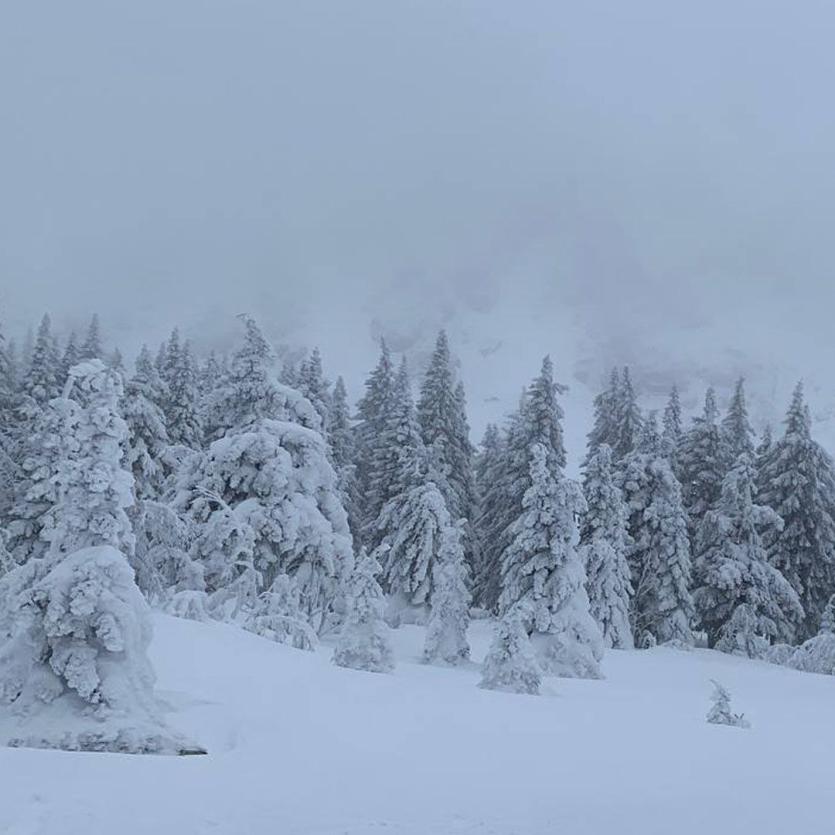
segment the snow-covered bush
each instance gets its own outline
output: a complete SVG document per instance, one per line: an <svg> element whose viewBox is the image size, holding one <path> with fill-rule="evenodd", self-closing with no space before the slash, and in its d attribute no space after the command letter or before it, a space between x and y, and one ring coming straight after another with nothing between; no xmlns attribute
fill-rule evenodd
<svg viewBox="0 0 835 835"><path fill-rule="evenodd" d="M333 655L334 663L342 667L372 672L391 672L395 665L394 656L389 637L389 630L383 619L382 591L377 580L380 567L375 558L364 551L358 557L351 582L348 612Z"/></svg>
<svg viewBox="0 0 835 835"><path fill-rule="evenodd" d="M164 608L167 613L175 617L202 622L208 622L211 618L208 603L208 598L205 592L194 590L183 590L174 593Z"/></svg>
<svg viewBox="0 0 835 835"><path fill-rule="evenodd" d="M731 700L730 693L725 687L715 680L711 680L714 687L712 698L712 705L707 715L707 723L725 725L743 728L750 728L750 723L745 719L743 714L736 714L732 712L730 700Z"/></svg>
<svg viewBox="0 0 835 835"><path fill-rule="evenodd" d="M278 576L274 582L271 590L263 593L258 608L247 624L247 628L256 634L297 649L314 650L318 644L318 639L300 606L298 590L292 578L285 574Z"/></svg>
<svg viewBox="0 0 835 835"><path fill-rule="evenodd" d="M539 693L542 675L541 670L529 638L526 623L532 617L528 606L522 602L508 610L498 622L493 641L483 664L481 680L479 684L480 688L509 692L535 695Z"/></svg>
<svg viewBox="0 0 835 835"><path fill-rule="evenodd" d="M0 697L20 719L19 734L8 741L11 745L139 753L179 753L192 746L165 726L153 692L154 675L146 654L152 636L148 607L134 582L132 571L123 554L107 545L80 549L58 560L49 568L46 560L33 560L7 574L0 582L0 596L7 608L7 639L0 650Z"/></svg>
<svg viewBox="0 0 835 835"><path fill-rule="evenodd" d="M431 596L431 612L427 628L423 654L424 661L428 663L460 664L468 660L470 651L467 635L469 616L470 593L467 587L467 569L464 552L461 542L461 527L450 525L444 533L437 560L433 569L433 586Z"/></svg>
<svg viewBox="0 0 835 835"><path fill-rule="evenodd" d="M794 669L807 672L830 675L835 675L835 633L824 632L806 641L795 649L785 664Z"/></svg>

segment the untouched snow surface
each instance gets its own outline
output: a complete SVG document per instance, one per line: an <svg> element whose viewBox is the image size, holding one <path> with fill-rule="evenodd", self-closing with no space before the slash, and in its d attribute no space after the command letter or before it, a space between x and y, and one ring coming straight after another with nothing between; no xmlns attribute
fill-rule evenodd
<svg viewBox="0 0 835 835"><path fill-rule="evenodd" d="M326 645L314 653L294 650L222 624L203 624L156 614L152 657L158 672L160 694L172 708L171 723L209 748L210 756L185 758L0 749L0 832L21 835L53 834L292 835L600 835L604 833L684 835L827 833L832 832L832 753L835 748L835 680L707 651L609 651L604 659L605 681L547 679L542 697L480 691L478 668L448 669L420 665L423 631L405 626L394 634L399 666L392 676L335 668ZM713 677L731 690L734 709L752 722L751 730L707 725ZM471 628L474 659L481 661L490 637L490 623L476 621Z"/></svg>

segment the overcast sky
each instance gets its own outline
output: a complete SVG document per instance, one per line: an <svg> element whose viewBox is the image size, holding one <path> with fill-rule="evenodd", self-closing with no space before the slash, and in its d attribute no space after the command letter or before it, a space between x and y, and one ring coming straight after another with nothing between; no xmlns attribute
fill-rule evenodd
<svg viewBox="0 0 835 835"><path fill-rule="evenodd" d="M177 0L26 2L0 6L0 317L17 331L48 309L63 328L100 311L110 337L128 351L181 323L199 346L234 332L234 313L254 312L279 342L321 345L331 374L344 372L355 389L375 353L374 337L387 332L399 348L422 351L442 323L457 343L478 424L506 409L547 350L567 383L595 385L610 361L633 362L648 392L680 377L689 391L747 370L764 414L799 372L806 375L824 418L834 389L829 360L835 347L832 230L835 179L834 12L831 2L548 2Z"/></svg>

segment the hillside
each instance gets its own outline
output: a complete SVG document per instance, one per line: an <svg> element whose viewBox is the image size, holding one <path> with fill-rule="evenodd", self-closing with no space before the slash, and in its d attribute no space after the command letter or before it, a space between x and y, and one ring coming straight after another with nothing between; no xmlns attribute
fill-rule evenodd
<svg viewBox="0 0 835 835"><path fill-rule="evenodd" d="M226 625L198 623L156 615L153 651L161 695L172 708L171 722L209 747L209 757L169 758L0 749L0 832L27 835L176 833L180 835L466 835L643 833L781 833L825 833L831 828L831 755L835 747L835 678L806 674L708 651L610 652L604 660L605 681L549 680L540 698L478 690L478 668L443 670L418 664L423 631L407 626L395 632L399 666L393 676L382 676L334 668L326 646L314 654L288 649ZM753 723L750 731L706 725L711 676L731 689L735 706ZM475 660L480 660L489 640L490 624L478 621L470 628Z"/></svg>

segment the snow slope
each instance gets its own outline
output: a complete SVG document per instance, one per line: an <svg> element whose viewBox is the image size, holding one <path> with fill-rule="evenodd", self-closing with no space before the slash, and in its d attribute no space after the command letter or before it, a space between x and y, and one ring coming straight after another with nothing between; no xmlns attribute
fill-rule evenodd
<svg viewBox="0 0 835 835"><path fill-rule="evenodd" d="M446 670L418 664L423 631L407 626L395 633L399 668L389 677L334 668L328 646L314 654L286 648L222 624L203 624L156 615L153 651L161 694L172 707L171 723L209 748L210 756L182 758L0 749L0 832L21 835L175 833L179 835L467 835L643 833L664 835L826 833L831 832L832 752L835 748L835 678L805 674L707 651L609 652L604 660L604 681L550 680L540 698L478 690L478 668ZM730 688L736 709L752 721L751 731L707 725L711 676ZM471 629L475 658L481 660L489 640L490 624L478 621Z"/></svg>

